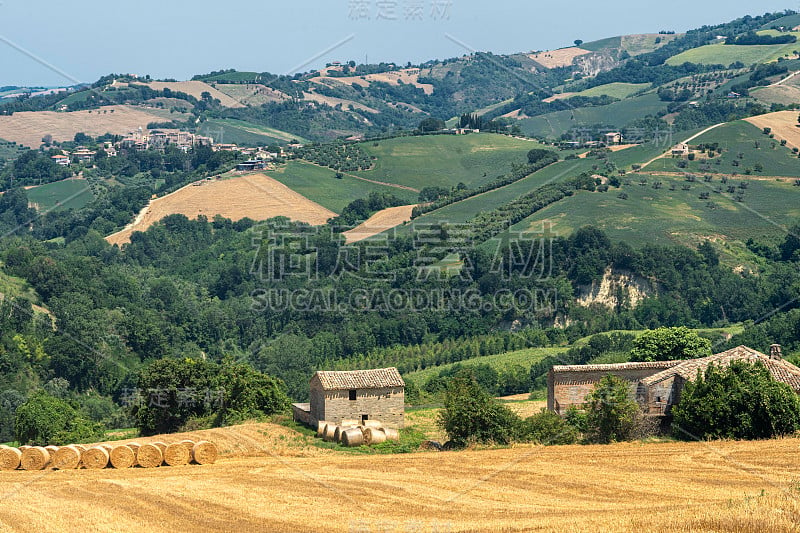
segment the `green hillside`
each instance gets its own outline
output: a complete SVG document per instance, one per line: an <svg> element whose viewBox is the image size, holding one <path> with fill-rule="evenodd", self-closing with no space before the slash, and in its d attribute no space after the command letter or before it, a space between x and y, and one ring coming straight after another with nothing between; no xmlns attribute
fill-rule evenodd
<svg viewBox="0 0 800 533"><path fill-rule="evenodd" d="M758 45L726 45L722 43L717 43L691 49L668 59L667 64L674 66L680 65L686 62L707 65L717 64L728 65L738 62L748 65L773 61L785 55L791 55L794 50L798 49L798 44Z"/></svg>
<svg viewBox="0 0 800 533"><path fill-rule="evenodd" d="M211 119L198 126L198 133L213 137L216 143L233 143L248 146L261 146L271 144L285 144L293 139L302 142L309 142L296 135L271 128L233 119Z"/></svg>
<svg viewBox="0 0 800 533"><path fill-rule="evenodd" d="M800 190L788 181L762 180L747 180L747 190L737 188L743 180L730 182L738 191L731 195L718 179L710 183L702 181L690 183L680 176L645 176L627 175L620 189L612 188L606 193L582 192L549 206L516 225L515 230L539 229L544 221L552 223L554 231L560 235L569 235L572 231L585 225L594 225L604 230L614 240L623 240L632 246L673 243L695 245L705 238L722 237L724 241L745 241L749 238L776 237L785 233L781 226L788 226L800 216ZM744 202L737 202L733 197L743 191ZM701 199L700 194L709 192L709 199ZM722 186L723 193L713 192ZM657 182L662 183L659 189L654 188ZM620 198L621 193L627 195L626 199Z"/></svg>
<svg viewBox="0 0 800 533"><path fill-rule="evenodd" d="M40 212L52 210L78 209L88 204L94 197L88 182L81 179L70 179L31 188L26 191L29 200Z"/></svg>
<svg viewBox="0 0 800 533"><path fill-rule="evenodd" d="M574 94L573 96L595 97L605 95L620 99L624 99L644 90L649 88L651 84L645 83L641 84L627 83L621 83L612 83L591 88Z"/></svg>
<svg viewBox="0 0 800 533"><path fill-rule="evenodd" d="M701 158L689 162L685 170L678 166L681 160L668 157L656 161L647 167L647 171L661 171L680 172L684 171L747 175L748 171L753 176L800 176L800 162L790 149L780 145L778 141L771 139L755 126L745 121L735 121L711 130L691 142L692 145L717 143L724 153L709 160Z"/></svg>
<svg viewBox="0 0 800 533"><path fill-rule="evenodd" d="M667 103L660 100L656 94L653 93L627 99L604 106L579 108L572 110L559 111L519 121L519 125L527 135L539 137L557 138L574 128L597 124L620 128L635 120L650 114L654 115L661 111L666 110Z"/></svg>
<svg viewBox="0 0 800 533"><path fill-rule="evenodd" d="M472 187L482 185L509 171L512 164L523 164L527 162L526 155L530 149L544 147L534 142L502 135L481 133L465 135L440 135L417 137L407 137L384 140L377 143L361 143L361 147L371 155L377 157L375 166L372 170L356 172L355 174L369 179L402 185L418 189L428 186L453 187L460 182Z"/></svg>
<svg viewBox="0 0 800 533"><path fill-rule="evenodd" d="M371 192L388 193L395 195L410 204L416 203L419 195L413 191L368 182L346 175L339 179L335 179L335 171L302 161L289 161L286 165L273 172L268 172L268 175L306 197L339 214L345 206L355 200L368 196Z"/></svg>

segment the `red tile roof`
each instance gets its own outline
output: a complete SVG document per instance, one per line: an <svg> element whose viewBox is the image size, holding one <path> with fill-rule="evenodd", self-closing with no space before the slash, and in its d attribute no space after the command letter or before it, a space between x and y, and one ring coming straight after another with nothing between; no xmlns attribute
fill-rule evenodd
<svg viewBox="0 0 800 533"><path fill-rule="evenodd" d="M613 364L577 365L557 365L552 367L553 372L599 372L629 370L650 369L658 370L659 369L667 369L679 365L683 361L656 361L654 362L633 362Z"/></svg>

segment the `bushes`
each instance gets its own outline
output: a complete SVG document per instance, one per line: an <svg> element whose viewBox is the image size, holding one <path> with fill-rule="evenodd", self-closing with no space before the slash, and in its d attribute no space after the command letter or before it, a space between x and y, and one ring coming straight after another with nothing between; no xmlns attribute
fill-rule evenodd
<svg viewBox="0 0 800 533"><path fill-rule="evenodd" d="M14 432L16 440L21 444L42 445L62 445L79 442L88 442L100 438L102 434L100 425L89 422L77 408L70 402L51 396L41 390L16 409L15 426Z"/></svg>
<svg viewBox="0 0 800 533"><path fill-rule="evenodd" d="M544 445L561 445L574 444L578 442L580 435L578 429L567 420L554 412L543 409L541 412L519 422L518 438L520 441L531 442Z"/></svg>
<svg viewBox="0 0 800 533"><path fill-rule="evenodd" d="M289 405L282 382L242 364L227 362L222 364L186 358L182 359L164 359L153 362L139 373L137 395L145 395L134 400L132 412L142 435L175 432L191 421L204 420L198 425L222 425L281 412Z"/></svg>
<svg viewBox="0 0 800 533"><path fill-rule="evenodd" d="M462 375L450 381L447 388L444 403L444 408L439 416L439 424L447 433L452 442L458 446L464 446L470 443L491 444L510 444L517 434L520 421L518 416L505 406L493 398L470 376Z"/></svg>
<svg viewBox="0 0 800 533"><path fill-rule="evenodd" d="M750 363L735 360L729 367L722 369L712 365L694 381L685 385L679 402L673 409L673 432L676 437L685 440L712 439L762 439L791 434L800 429L800 399L787 384L775 381L762 362Z"/></svg>
<svg viewBox="0 0 800 533"><path fill-rule="evenodd" d="M608 375L601 379L594 391L587 396L586 407L586 441L593 443L607 444L613 442L631 440L635 437L637 427L642 417L640 408L636 402L630 398L630 384L625 380L616 376Z"/></svg>

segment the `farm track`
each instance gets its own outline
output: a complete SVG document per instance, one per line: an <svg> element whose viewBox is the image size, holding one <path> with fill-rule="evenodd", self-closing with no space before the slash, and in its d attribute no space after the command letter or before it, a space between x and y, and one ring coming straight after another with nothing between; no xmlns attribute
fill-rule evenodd
<svg viewBox="0 0 800 533"><path fill-rule="evenodd" d="M293 438L287 428L266 424L245 429L241 439L253 454L226 454L215 465L123 470L80 470L0 473L5 503L0 512L2 531L323 531L635 531L796 531L800 504L796 498L798 439L751 442L675 443L627 443L604 446L523 446L494 450L393 455L350 455L311 448L310 456L287 457L290 446L274 447ZM237 439L236 431L228 432L227 439Z"/></svg>
<svg viewBox="0 0 800 533"><path fill-rule="evenodd" d="M719 123L705 129L696 134L681 142L675 144L686 144L706 133L726 124L728 123ZM664 158L669 152L672 147L670 147L670 150L665 151L664 153L652 159L643 165L642 165L641 169L644 170L645 168L659 159Z"/></svg>

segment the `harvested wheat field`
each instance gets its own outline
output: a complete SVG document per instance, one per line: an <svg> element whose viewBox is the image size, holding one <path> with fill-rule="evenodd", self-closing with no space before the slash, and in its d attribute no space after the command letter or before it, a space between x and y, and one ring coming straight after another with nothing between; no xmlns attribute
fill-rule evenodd
<svg viewBox="0 0 800 533"><path fill-rule="evenodd" d="M420 69L401 69L403 70L364 75L364 76L335 77L319 76L310 80L318 83L325 82L329 80L349 85L356 84L365 87L370 86L372 82L381 82L396 86L402 84L409 84L423 90L426 95L431 95L434 91L434 85L419 82L420 73Z"/></svg>
<svg viewBox="0 0 800 533"><path fill-rule="evenodd" d="M158 116L132 106L115 105L102 107L98 109L69 112L40 111L34 112L18 112L8 116L0 116L0 138L37 149L42 143L43 136L50 134L57 141L71 141L79 131L92 136L98 136L108 133L125 135L154 121L162 120Z"/></svg>
<svg viewBox="0 0 800 533"><path fill-rule="evenodd" d="M303 92L303 98L306 100L315 102L333 107L340 105L345 109L347 109L351 106L355 109L377 114L379 111L375 109L354 101L320 94L313 92Z"/></svg>
<svg viewBox="0 0 800 533"><path fill-rule="evenodd" d="M121 245L130 242L131 234L136 231L143 231L170 214L183 214L192 220L201 214L211 219L217 214L236 221L246 217L256 220L263 220L277 216L281 216L315 225L321 225L336 214L303 196L277 181L262 174L255 174L228 179L206 180L184 187L168 195L153 200L137 217L135 221L126 228L105 238L109 243Z"/></svg>
<svg viewBox="0 0 800 533"><path fill-rule="evenodd" d="M147 82L135 82L134 85L146 85L154 90L161 91L168 88L172 91L182 92L201 100L203 92L207 92L215 99L219 99L222 106L234 108L245 107L240 102L228 95L216 89L205 82L195 80L193 81L169 82L161 82L157 81ZM126 87L129 83L116 81L111 85L114 87Z"/></svg>
<svg viewBox="0 0 800 533"><path fill-rule="evenodd" d="M762 129L766 127L771 128L776 139L781 140L787 140L787 145L791 148L800 148L800 127L798 127L798 115L797 111L781 111L763 115L753 116L744 120Z"/></svg>
<svg viewBox="0 0 800 533"><path fill-rule="evenodd" d="M389 208L380 211L374 214L368 219L356 227L343 233L347 243L357 242L368 238L400 225L411 220L411 216L413 209L417 205L408 205Z"/></svg>
<svg viewBox="0 0 800 533"><path fill-rule="evenodd" d="M562 49L529 54L528 57L546 68L550 69L572 65L575 58L592 52L576 47L570 47Z"/></svg>
<svg viewBox="0 0 800 533"><path fill-rule="evenodd" d="M229 457L202 467L0 473L5 505L0 508L0 522L8 531L411 531L734 531L751 532L796 531L800 515L797 457L800 447L799 439L760 442L678 443L648 444L633 443L603 446L525 447L498 450L384 455L353 455L334 453L319 457L285 457L269 449L259 457Z"/></svg>

